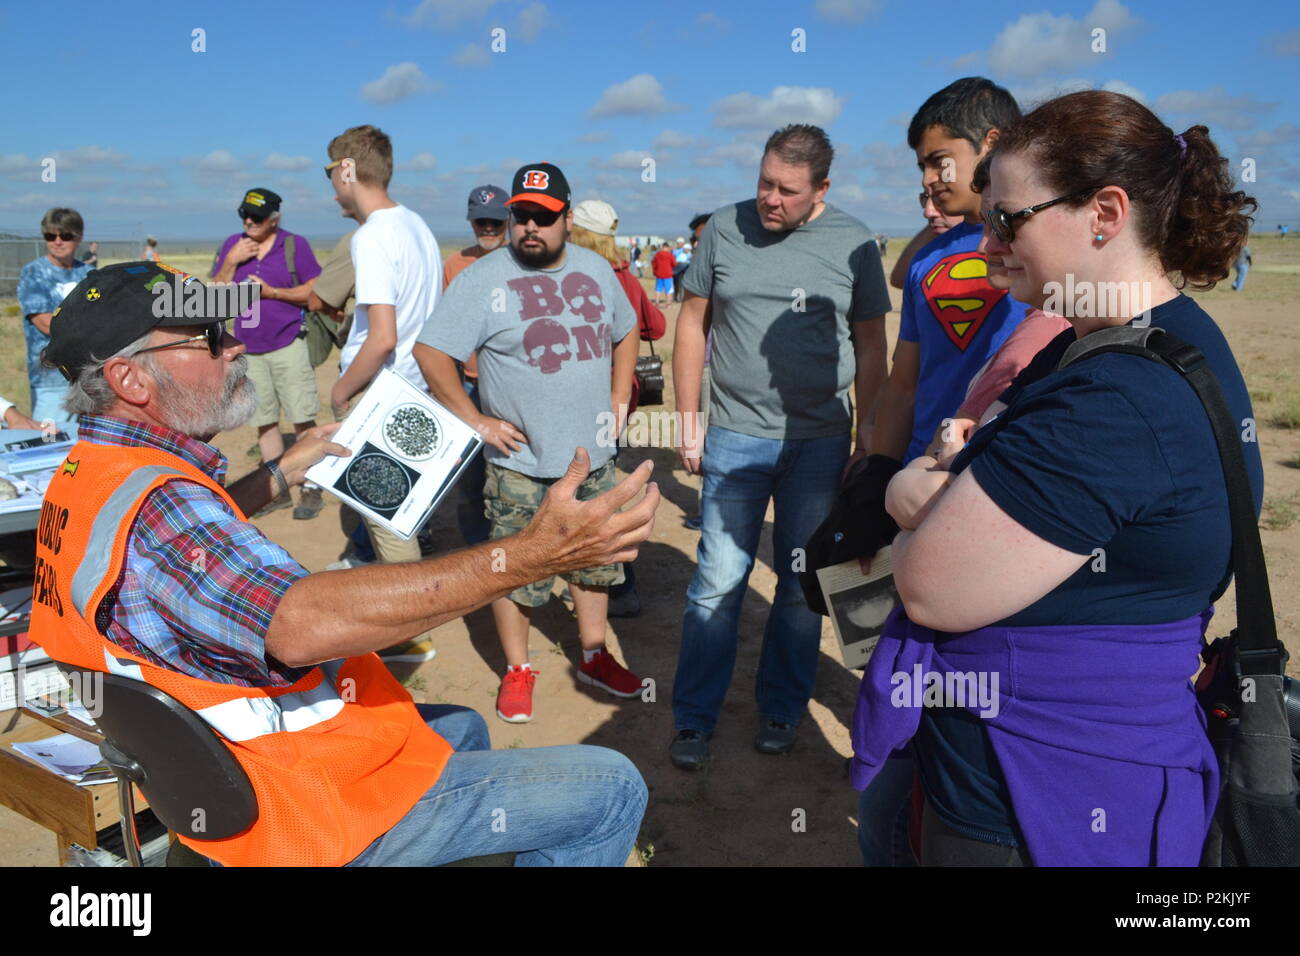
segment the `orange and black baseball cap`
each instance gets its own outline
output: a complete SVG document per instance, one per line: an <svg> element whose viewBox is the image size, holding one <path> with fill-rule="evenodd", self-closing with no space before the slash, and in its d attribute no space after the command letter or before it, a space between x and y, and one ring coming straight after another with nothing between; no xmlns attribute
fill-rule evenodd
<svg viewBox="0 0 1300 956"><path fill-rule="evenodd" d="M522 202L534 203L554 212L561 212L569 206L571 199L571 192L566 178L559 168L549 163L539 163L522 166L516 173L512 181L511 197L506 201L506 205Z"/></svg>

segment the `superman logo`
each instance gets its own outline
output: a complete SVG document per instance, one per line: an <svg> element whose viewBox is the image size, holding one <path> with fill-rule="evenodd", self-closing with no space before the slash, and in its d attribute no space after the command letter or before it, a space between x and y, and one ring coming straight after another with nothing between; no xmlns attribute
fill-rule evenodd
<svg viewBox="0 0 1300 956"><path fill-rule="evenodd" d="M922 292L931 311L952 343L962 352L973 341L986 318L1008 292L992 288L988 283L986 258L975 252L967 251L945 257L935 264L922 281Z"/></svg>

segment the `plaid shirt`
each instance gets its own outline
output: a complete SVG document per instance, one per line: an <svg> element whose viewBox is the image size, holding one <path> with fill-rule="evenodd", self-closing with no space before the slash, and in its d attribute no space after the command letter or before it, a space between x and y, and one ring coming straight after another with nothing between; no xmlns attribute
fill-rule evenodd
<svg viewBox="0 0 1300 956"><path fill-rule="evenodd" d="M115 644L151 662L203 680L245 686L287 687L310 670L288 667L265 653L265 636L277 606L291 585L309 573L250 523L240 520L221 497L192 481L173 479L150 493L137 514L127 541L128 552L120 577L98 608L95 625ZM227 468L226 458L212 446L166 428L108 417L84 416L79 421L79 439L97 444L154 448L175 455L222 484Z"/></svg>

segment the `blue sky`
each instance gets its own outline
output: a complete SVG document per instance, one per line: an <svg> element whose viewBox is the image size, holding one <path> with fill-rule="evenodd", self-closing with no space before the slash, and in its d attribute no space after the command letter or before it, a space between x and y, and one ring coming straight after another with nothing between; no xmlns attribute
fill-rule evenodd
<svg viewBox="0 0 1300 956"><path fill-rule="evenodd" d="M1055 92L1101 85L1141 98L1178 131L1203 122L1238 170L1242 158L1254 159L1257 179L1245 187L1262 200L1258 229L1300 223L1300 17L1292 0L1235 5L1181 0L1050 0L1029 4L837 0L634 4L580 0L410 0L394 4L302 2L12 4L0 11L0 46L12 85L0 122L0 230L33 234L46 207L71 204L87 218L89 238L213 238L238 230L235 209L245 188L266 185L285 196L285 227L310 236L337 236L345 228L320 169L329 138L351 125L374 122L392 136L397 157L392 195L422 213L438 235L462 233L466 194L484 181L506 186L519 163L547 160L562 165L578 198L604 198L619 210L622 232L682 233L691 214L751 196L762 142L776 126L798 120L824 125L837 148L830 200L879 230L902 234L922 225L915 199L920 179L904 138L908 118L929 94L962 75L985 74L1014 91L1024 107ZM1094 52L1093 30L1105 29L1105 53ZM43 159L54 158L54 182L42 181ZM654 182L642 181L646 158L654 159Z"/></svg>

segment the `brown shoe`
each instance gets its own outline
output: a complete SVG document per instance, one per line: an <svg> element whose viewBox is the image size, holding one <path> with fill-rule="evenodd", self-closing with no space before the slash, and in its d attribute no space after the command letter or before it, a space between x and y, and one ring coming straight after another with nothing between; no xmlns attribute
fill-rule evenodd
<svg viewBox="0 0 1300 956"><path fill-rule="evenodd" d="M304 488L301 493L299 503L293 513L293 518L297 520L309 520L315 518L323 508L322 491L318 488Z"/></svg>
<svg viewBox="0 0 1300 956"><path fill-rule="evenodd" d="M287 489L284 493L273 499L266 505L252 516L254 518L260 518L265 517L274 512L288 507L292 507L293 503L292 499Z"/></svg>

